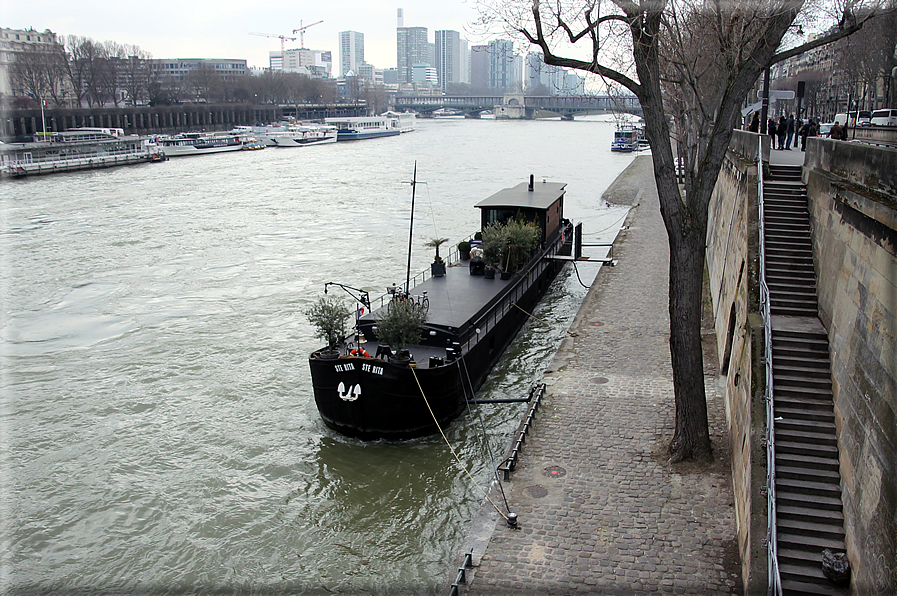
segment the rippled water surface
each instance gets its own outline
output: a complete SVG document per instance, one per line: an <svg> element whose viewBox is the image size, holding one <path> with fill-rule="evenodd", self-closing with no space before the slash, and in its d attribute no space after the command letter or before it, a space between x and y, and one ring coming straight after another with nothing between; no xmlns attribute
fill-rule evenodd
<svg viewBox="0 0 897 596"><path fill-rule="evenodd" d="M319 419L311 392L307 356L319 343L301 312L333 280L376 293L404 277L413 166L418 168L413 271L424 269L432 257L424 242L435 235L459 241L479 225L476 202L529 176L567 182L566 217L583 222L588 242L610 242L626 211L601 204L600 195L633 157L609 152L614 124L587 119L575 121L418 120L417 131L397 137L323 146L178 158L164 163L0 182L0 279L2 283L0 433L3 448L0 481L0 585L5 593L159 593L434 594L450 571L482 494L460 470L440 437L397 443L354 441L328 430ZM568 265L516 341L481 392L481 397L521 397L537 382L586 292ZM488 485L491 473L485 440L498 455L505 452L525 406L489 405L455 420L446 433L478 483ZM580 265L579 273L588 284L598 267ZM480 416L490 433L483 438Z"/></svg>

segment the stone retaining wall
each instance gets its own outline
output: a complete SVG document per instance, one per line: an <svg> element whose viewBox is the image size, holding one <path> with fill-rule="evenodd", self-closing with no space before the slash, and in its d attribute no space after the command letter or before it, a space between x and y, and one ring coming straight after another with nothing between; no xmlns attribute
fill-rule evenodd
<svg viewBox="0 0 897 596"><path fill-rule="evenodd" d="M709 223L707 237L707 267L717 341L719 366L726 379L726 410L732 458L732 473L739 547L742 563L743 583L746 593L766 592L767 576L766 549L762 542L767 533L766 498L761 492L766 483L765 442L764 370L760 363L763 347L763 326L758 314L759 242L757 157L760 153L760 135L735 131L727 158L722 167L709 208Z"/></svg>
<svg viewBox="0 0 897 596"><path fill-rule="evenodd" d="M847 547L853 568L857 593L897 594L897 150L817 138L808 145L804 174L808 187L821 319L829 334L834 386L836 422L838 428Z"/></svg>

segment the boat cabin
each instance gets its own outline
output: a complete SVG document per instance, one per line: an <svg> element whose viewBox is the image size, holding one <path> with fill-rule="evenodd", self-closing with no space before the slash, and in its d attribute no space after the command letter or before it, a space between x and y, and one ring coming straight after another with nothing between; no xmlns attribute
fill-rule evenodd
<svg viewBox="0 0 897 596"><path fill-rule="evenodd" d="M490 224L497 222L505 223L517 217L519 212L529 222L537 222L542 231L542 244L560 232L563 216L563 201L566 183L545 182L535 183L531 175L529 183L523 182L511 188L503 189L477 204L475 206L481 210L481 229L485 229Z"/></svg>

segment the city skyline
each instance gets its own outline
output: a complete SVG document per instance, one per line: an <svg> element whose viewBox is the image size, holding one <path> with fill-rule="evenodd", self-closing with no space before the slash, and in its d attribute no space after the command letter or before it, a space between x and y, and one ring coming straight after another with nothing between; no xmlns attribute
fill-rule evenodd
<svg viewBox="0 0 897 596"><path fill-rule="evenodd" d="M405 27L426 27L430 35L436 30L455 30L473 43L485 43L485 37L478 40L469 27L477 15L472 3L459 0L436 3L419 0L400 0L388 3L353 0L337 0L326 8L285 10L266 14L255 9L247 10L245 3L195 0L187 4L161 0L151 4L109 3L87 0L78 3L76 12L68 2L49 0L39 6L16 3L4 7L1 26L21 29L50 30L58 35L76 35L96 40L136 45L156 58L225 58L246 59L249 66L267 68L269 52L280 50L281 42L277 37L268 38L249 34L258 33L296 37L295 41L285 40L285 49L300 48L300 34L291 31L305 25L305 47L333 52L334 68L338 70L339 32L350 30L364 33L365 61L379 68L396 68L396 46L397 8L403 8Z"/></svg>

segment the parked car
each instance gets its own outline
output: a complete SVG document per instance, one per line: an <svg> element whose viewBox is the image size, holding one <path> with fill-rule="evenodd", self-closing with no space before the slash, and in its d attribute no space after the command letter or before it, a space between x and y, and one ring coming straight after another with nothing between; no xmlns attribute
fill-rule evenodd
<svg viewBox="0 0 897 596"><path fill-rule="evenodd" d="M897 127L897 109L884 109L872 112L871 117L871 126L888 126Z"/></svg>
<svg viewBox="0 0 897 596"><path fill-rule="evenodd" d="M830 133L832 126L833 128L834 123L820 123L819 126L818 136L828 137Z"/></svg>

